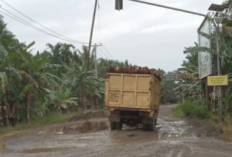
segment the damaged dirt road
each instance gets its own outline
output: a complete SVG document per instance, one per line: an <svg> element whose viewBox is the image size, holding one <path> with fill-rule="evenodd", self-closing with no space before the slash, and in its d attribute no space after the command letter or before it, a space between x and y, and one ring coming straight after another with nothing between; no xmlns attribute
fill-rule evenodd
<svg viewBox="0 0 232 157"><path fill-rule="evenodd" d="M161 106L159 118L156 132L148 132L142 131L141 127L135 128L130 128L124 127L123 131L109 131L107 118L102 115L93 115L87 122L83 117L80 121L80 116L73 119L68 122L54 125L30 131L25 131L20 134L17 134L18 138L14 137L17 135L10 135L3 137L4 141L0 145L0 157L43 157L47 156L52 157L130 157L220 157L232 157L232 145L216 139L220 131L216 129L210 129L205 126L200 126L195 123L188 122L182 119L174 117L171 112L173 106Z"/></svg>

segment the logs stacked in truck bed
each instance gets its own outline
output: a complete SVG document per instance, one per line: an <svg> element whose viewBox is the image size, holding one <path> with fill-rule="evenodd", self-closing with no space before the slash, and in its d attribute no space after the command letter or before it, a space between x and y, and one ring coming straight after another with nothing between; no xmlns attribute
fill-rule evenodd
<svg viewBox="0 0 232 157"><path fill-rule="evenodd" d="M143 67L127 66L121 66L113 67L109 66L107 69L107 72L110 73L121 73L136 74L151 74L155 76L160 82L161 80L161 78L159 72L155 69L154 68L150 69L147 67Z"/></svg>

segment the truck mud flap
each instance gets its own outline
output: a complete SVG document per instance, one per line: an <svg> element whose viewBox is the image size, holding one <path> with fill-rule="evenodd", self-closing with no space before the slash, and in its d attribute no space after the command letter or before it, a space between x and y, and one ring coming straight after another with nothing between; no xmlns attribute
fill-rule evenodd
<svg viewBox="0 0 232 157"><path fill-rule="evenodd" d="M142 120L142 124L152 124L153 122L153 118L143 118Z"/></svg>
<svg viewBox="0 0 232 157"><path fill-rule="evenodd" d="M120 116L116 115L109 115L109 121L114 122L120 122Z"/></svg>

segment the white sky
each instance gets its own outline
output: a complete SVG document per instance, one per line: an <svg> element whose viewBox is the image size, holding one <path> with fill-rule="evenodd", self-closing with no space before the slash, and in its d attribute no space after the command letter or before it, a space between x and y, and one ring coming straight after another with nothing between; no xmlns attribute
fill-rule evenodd
<svg viewBox="0 0 232 157"><path fill-rule="evenodd" d="M95 28L93 36L93 43L103 43L113 58L122 61L128 59L130 63L142 66L147 66L151 68L160 68L169 71L179 68L185 57L183 53L184 47L193 46L194 42L197 42L197 30L203 19L203 17L193 15L174 11L124 0L124 9L121 11L115 11L114 0L99 0L99 4L100 8L96 15ZM60 34L78 41L88 42L89 38L94 4L94 0L25 0L21 1L17 0L3 0L10 5L39 23ZM46 43L67 42L40 32L22 24L7 16L4 16L4 20L8 25L8 29L14 33L20 41L29 43L35 41L34 50L42 50L46 49ZM145 0L147 1L161 4L180 8L206 14L207 10L211 3L221 4L224 0ZM0 1L0 6L15 15L33 24L27 19ZM99 48L106 53L98 51L98 56L106 58L107 54L103 48ZM77 48L81 48L81 44L74 44Z"/></svg>

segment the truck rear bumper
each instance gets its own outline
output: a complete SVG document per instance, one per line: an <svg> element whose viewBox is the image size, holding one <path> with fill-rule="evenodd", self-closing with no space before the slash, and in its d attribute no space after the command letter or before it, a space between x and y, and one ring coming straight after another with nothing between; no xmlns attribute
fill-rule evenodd
<svg viewBox="0 0 232 157"><path fill-rule="evenodd" d="M121 118L125 118L126 117L121 117L118 115L111 114L110 116L109 114L109 121L114 122L120 122L121 120ZM141 116L141 123L144 124L152 124L153 122L153 118L148 117L144 117L142 118ZM131 119L137 119L137 117L132 118L131 116Z"/></svg>

